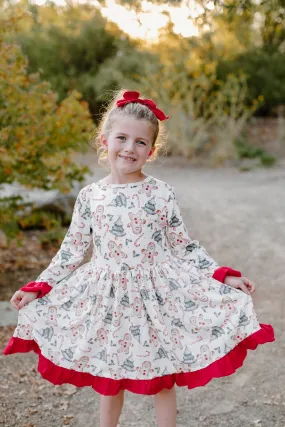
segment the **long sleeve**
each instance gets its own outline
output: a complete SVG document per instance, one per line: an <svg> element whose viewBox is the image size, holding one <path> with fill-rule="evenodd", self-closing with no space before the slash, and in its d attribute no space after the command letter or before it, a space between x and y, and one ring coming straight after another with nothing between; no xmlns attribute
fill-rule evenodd
<svg viewBox="0 0 285 427"><path fill-rule="evenodd" d="M54 286L64 279L76 269L83 259L90 245L92 238L91 216L90 203L90 196L91 186L89 185L80 190L75 203L71 223L67 232L58 251L47 268L38 276L34 282L30 282L20 289L27 292L39 292L38 298L43 296L49 292L53 286Z"/></svg>
<svg viewBox="0 0 285 427"><path fill-rule="evenodd" d="M167 206L167 218L166 235L171 251L172 255L182 260L191 262L199 269L204 276L210 278L212 277L221 282L224 282L224 280L227 275L231 275L240 277L241 273L238 271L226 266L220 267L216 261L212 258L210 256L204 247L200 244L198 240L193 240L189 237L187 229L184 223L182 215L178 204L174 187L170 187L170 192Z"/></svg>

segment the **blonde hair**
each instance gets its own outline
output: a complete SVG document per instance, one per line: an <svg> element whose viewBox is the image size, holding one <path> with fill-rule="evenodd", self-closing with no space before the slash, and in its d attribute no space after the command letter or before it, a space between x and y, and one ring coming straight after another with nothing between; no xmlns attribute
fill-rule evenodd
<svg viewBox="0 0 285 427"><path fill-rule="evenodd" d="M102 133L107 139L110 134L115 121L119 118L128 117L132 117L139 120L147 120L153 128L154 132L152 147L156 147L155 151L147 161L148 162L152 162L158 157L158 153L164 149L167 143L166 134L163 124L159 121L153 112L146 106L139 103L129 103L122 107L116 106L116 101L123 98L123 93L128 89L120 89L122 90L116 91L111 100L108 104L105 111L101 117L98 126L94 132L90 141L90 145L97 150L98 164L103 166L108 166L108 155L105 147L103 147L100 140ZM141 100L145 98L140 96Z"/></svg>

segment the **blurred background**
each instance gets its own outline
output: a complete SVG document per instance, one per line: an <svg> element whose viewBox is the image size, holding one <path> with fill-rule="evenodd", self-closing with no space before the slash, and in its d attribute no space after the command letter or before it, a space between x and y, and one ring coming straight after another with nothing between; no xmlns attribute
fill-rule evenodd
<svg viewBox="0 0 285 427"><path fill-rule="evenodd" d="M0 10L1 17L0 38L0 152L0 212L3 219L2 241L15 235L19 239L22 231L37 224L51 229L51 223L58 225L58 218L36 211L30 218L34 201L39 209L39 193L28 191L24 199L25 189L58 190L59 194L66 194L100 167L88 154L96 154L90 142L104 106L109 100L113 90L123 88L140 90L144 96L153 98L172 118L167 123L168 145L161 155L187 159L191 164L214 168L232 165L244 171L259 167L272 167L285 157L285 0L269 0L212 1L204 0L140 1L124 0L88 1L58 0L54 1L2 0Z"/></svg>
<svg viewBox="0 0 285 427"><path fill-rule="evenodd" d="M37 277L50 262L60 245L70 223L75 198L80 188L105 176L109 171L100 166L91 141L102 113L114 90L122 88L138 90L146 97L153 98L171 119L164 122L168 136L168 144L156 161L146 166L147 172L175 186L189 235L203 244L220 265L230 265L259 284L255 302L261 322L272 324L278 337L277 344L264 346L238 374L187 393L179 389L179 426L285 427L284 396L284 308L285 184L285 0L219 0L144 1L136 0L76 1L70 0L0 1L0 312L0 345L5 346L17 323L17 314L9 302L13 292ZM94 410L98 415L99 401L92 391L67 385L55 387L40 378L35 367L37 355L29 353L6 358L1 370L3 401L0 424L7 426L45 427L53 425L94 426ZM133 395L128 397L122 418L126 426L155 426L152 402L146 395L138 399Z"/></svg>

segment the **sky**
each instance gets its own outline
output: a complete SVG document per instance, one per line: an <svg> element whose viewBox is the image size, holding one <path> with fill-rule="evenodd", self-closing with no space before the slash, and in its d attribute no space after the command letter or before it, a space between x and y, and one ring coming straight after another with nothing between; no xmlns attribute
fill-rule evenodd
<svg viewBox="0 0 285 427"><path fill-rule="evenodd" d="M101 13L107 18L114 22L133 37L141 38L150 41L155 41L158 35L159 29L166 25L169 18L162 13L164 11L168 11L174 24L174 31L179 34L185 37L193 36L199 33L189 18L190 13L189 9L185 4L179 7L171 7L166 2L162 5L157 5L145 0L141 1L142 7L142 12L137 15L134 11L130 11L119 5L113 0L106 0L106 8L102 8ZM193 6L191 10L193 17L198 15Z"/></svg>
<svg viewBox="0 0 285 427"><path fill-rule="evenodd" d="M106 0L106 7L102 7L96 0L89 0L89 3L100 7L102 15L116 24L127 33L134 38L140 38L150 42L153 41L155 42L159 33L159 29L166 25L168 18L161 12L165 11L169 12L173 23L175 32L185 37L198 35L198 31L189 18L198 16L200 12L194 0L189 2L191 5L191 11L185 3L178 7L171 6L166 2L161 5L154 4L150 1L145 0L141 0L142 12L138 14L131 10L129 10L118 4L113 0ZM65 0L52 0L59 5L66 5ZM44 4L46 0L32 0L33 3L40 4ZM76 0L77 3L84 2L86 4L87 0Z"/></svg>

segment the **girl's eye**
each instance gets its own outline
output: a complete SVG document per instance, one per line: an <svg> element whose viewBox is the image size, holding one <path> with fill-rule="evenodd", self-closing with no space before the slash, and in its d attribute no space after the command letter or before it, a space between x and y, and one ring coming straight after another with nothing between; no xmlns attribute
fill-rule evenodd
<svg viewBox="0 0 285 427"><path fill-rule="evenodd" d="M118 139L126 138L124 136L118 136Z"/></svg>

